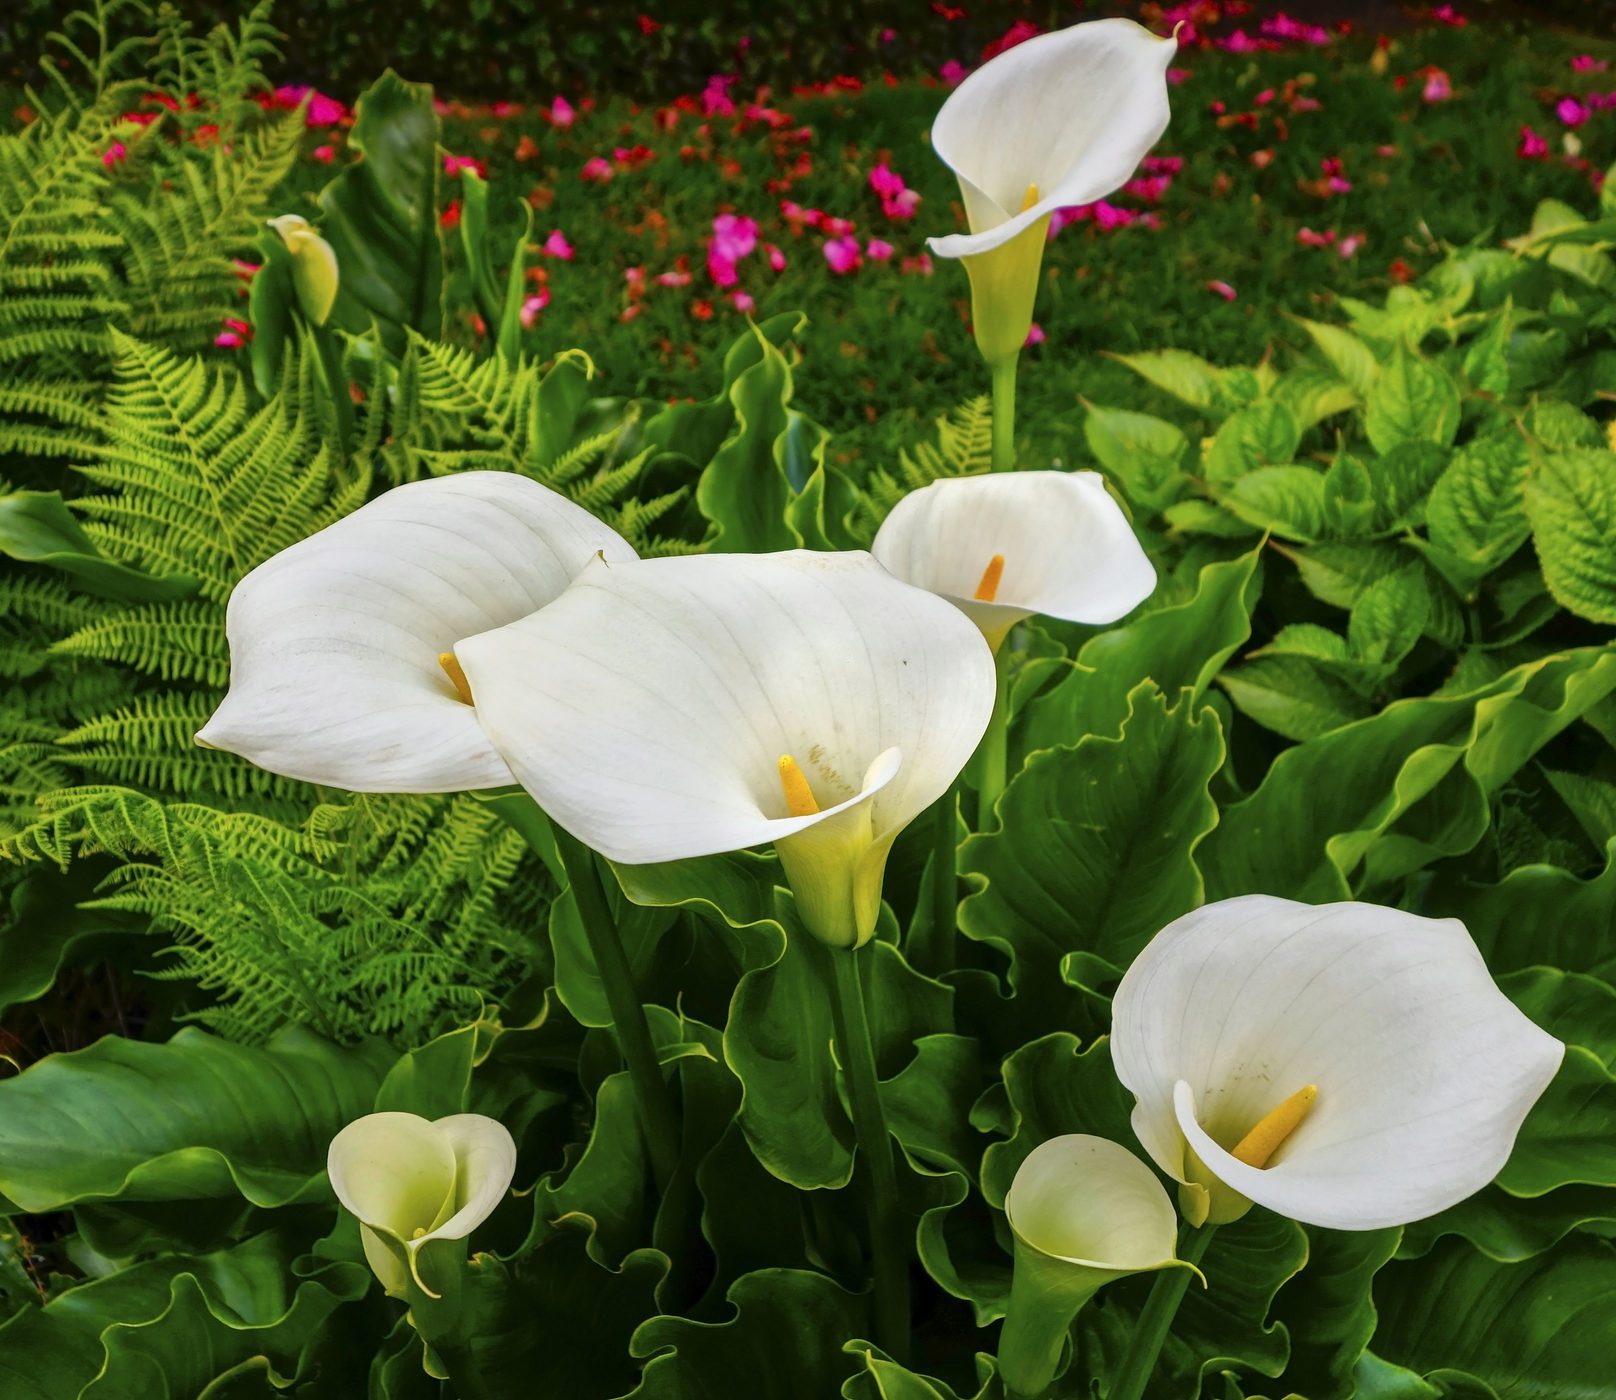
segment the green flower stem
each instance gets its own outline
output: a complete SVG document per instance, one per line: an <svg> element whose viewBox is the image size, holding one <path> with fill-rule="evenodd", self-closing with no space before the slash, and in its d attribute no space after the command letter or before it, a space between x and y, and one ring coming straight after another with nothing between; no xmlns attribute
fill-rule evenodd
<svg viewBox="0 0 1616 1400"><path fill-rule="evenodd" d="M1008 649L1002 642L995 656L996 684L994 704L987 728L980 742L976 758L978 783L977 831L987 831L992 824L994 807L1007 783L1009 702L1009 674Z"/></svg>
<svg viewBox="0 0 1616 1400"><path fill-rule="evenodd" d="M844 1074L859 1153L867 1168L866 1199L874 1277L875 1339L888 1354L901 1364L909 1355L910 1313L907 1242L899 1207L895 1158L879 1095L874 1049L862 991L862 972L872 957L870 946L859 949L821 948L818 953L831 964L826 977L830 995L836 1044Z"/></svg>
<svg viewBox="0 0 1616 1400"><path fill-rule="evenodd" d="M459 1400L492 1400L492 1394L473 1356L471 1347L467 1344L452 1345L440 1340L431 1344L448 1375L451 1392Z"/></svg>
<svg viewBox="0 0 1616 1400"><path fill-rule="evenodd" d="M924 971L938 975L953 969L958 904L957 885L957 856L958 784L950 787L934 805L930 815L933 836L931 862L930 923L927 939L913 950L912 961Z"/></svg>
<svg viewBox="0 0 1616 1400"><path fill-rule="evenodd" d="M1194 1273L1190 1268L1169 1268L1157 1273L1150 1293L1134 1330L1119 1370L1119 1379L1107 1400L1139 1400L1145 1393L1182 1298ZM1205 1255L1216 1226L1186 1229L1178 1256L1184 1262L1198 1266Z"/></svg>
<svg viewBox="0 0 1616 1400"><path fill-rule="evenodd" d="M1014 441L1016 376L1018 356L1013 354L990 364L992 404L991 427L991 468L995 472L1014 470L1016 463Z"/></svg>
<svg viewBox="0 0 1616 1400"><path fill-rule="evenodd" d="M553 825L554 841L574 895L575 904L603 985L618 1042L631 1077L647 1139L657 1189L665 1191L677 1168L681 1139L679 1119L669 1085L663 1076L643 1007L633 981L632 970L614 920L593 852L559 826Z"/></svg>

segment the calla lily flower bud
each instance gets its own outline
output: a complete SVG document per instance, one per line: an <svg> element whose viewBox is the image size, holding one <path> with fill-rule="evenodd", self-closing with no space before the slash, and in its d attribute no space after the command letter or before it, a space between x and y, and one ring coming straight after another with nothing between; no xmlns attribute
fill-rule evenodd
<svg viewBox="0 0 1616 1400"><path fill-rule="evenodd" d="M897 577L949 599L977 624L995 651L1016 623L1035 613L1085 624L1107 624L1127 614L1154 591L1157 576L1118 504L1107 494L1102 477L1092 472L1028 471L1006 474L942 479L903 498L882 523L871 548L874 557Z"/></svg>
<svg viewBox="0 0 1616 1400"><path fill-rule="evenodd" d="M1177 46L1127 19L1105 19L1076 25L1019 43L976 70L950 94L932 126L933 149L958 177L970 233L929 239L930 249L939 256L963 258L971 281L974 331L980 351L990 365L1013 359L1028 337L1049 219L1057 208L1092 203L1120 187L1167 127L1169 114L1165 73Z"/></svg>
<svg viewBox="0 0 1616 1400"><path fill-rule="evenodd" d="M1095 1136L1072 1133L1046 1141L1028 1155L1018 1169L1004 1204L1014 1238L1014 1270L1011 1299L999 1347L999 1369L1011 1393L1029 1396L1038 1395L1055 1377L1072 1320L1101 1285L1133 1273L1194 1266L1175 1258L1177 1216L1165 1190L1149 1167L1121 1145Z"/></svg>
<svg viewBox="0 0 1616 1400"><path fill-rule="evenodd" d="M411 1286L428 1300L438 1299L453 1287L466 1251L466 1238L503 1201L514 1174L517 1150L509 1131L496 1120L479 1114L459 1114L432 1121L407 1112L381 1112L353 1121L334 1138L328 1151L328 1176L339 1201L359 1221L365 1256L388 1294L418 1303Z"/></svg>
<svg viewBox="0 0 1616 1400"><path fill-rule="evenodd" d="M1355 901L1314 906L1253 894L1209 904L1169 924L1134 960L1114 993L1112 1047L1116 1074L1137 1100L1131 1124L1159 1168L1181 1183L1179 1205L1191 1224L1232 1222L1258 1203L1301 1223L1364 1231L1413 1222L1455 1205L1490 1182L1507 1160L1523 1120L1558 1070L1565 1047L1526 1018L1497 988L1464 924Z"/></svg>
<svg viewBox="0 0 1616 1400"><path fill-rule="evenodd" d="M339 272L336 255L330 244L318 234L303 216L287 214L266 221L275 230L292 257L293 281L303 313L315 326L324 325L330 314L338 292Z"/></svg>

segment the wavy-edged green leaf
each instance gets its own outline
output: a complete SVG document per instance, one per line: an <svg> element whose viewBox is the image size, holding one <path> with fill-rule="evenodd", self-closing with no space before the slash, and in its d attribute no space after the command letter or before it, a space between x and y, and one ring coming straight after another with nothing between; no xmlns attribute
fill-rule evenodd
<svg viewBox="0 0 1616 1400"><path fill-rule="evenodd" d="M960 906L960 927L969 937L1004 950L1012 958L1011 980L1023 1005L1070 999L1059 982L1059 963L1067 953L1083 948L1122 966L1167 922L1199 904L1202 887L1193 852L1218 819L1207 786L1224 761L1223 733L1214 712L1183 696L1174 707L1152 681L1141 681L1129 695L1129 712L1119 739L1090 735L1074 745L1034 752L999 800L1000 828L970 837L960 851L960 869L981 877L984 884Z"/></svg>
<svg viewBox="0 0 1616 1400"><path fill-rule="evenodd" d="M40 564L68 575L89 591L107 597L132 602L161 601L187 597L197 592L197 580L181 574L155 575L104 556L69 510L58 492L20 491L0 496L0 552L15 560Z"/></svg>
<svg viewBox="0 0 1616 1400"><path fill-rule="evenodd" d="M1125 409L1085 404L1084 438L1109 479L1119 487L1130 501L1145 509L1159 511L1175 500L1186 478L1183 468L1190 451L1188 439L1176 425L1154 416Z"/></svg>
<svg viewBox="0 0 1616 1400"><path fill-rule="evenodd" d="M258 1207L325 1199L324 1167L328 1142L344 1124L368 1112L393 1054L378 1042L339 1048L300 1028L286 1031L262 1048L239 1045L187 1028L163 1044L106 1037L84 1050L47 1057L0 1085L0 1117L9 1125L0 1166L0 1195L21 1210L39 1212L96 1200L183 1201L238 1197Z"/></svg>
<svg viewBox="0 0 1616 1400"><path fill-rule="evenodd" d="M1377 451L1383 454L1406 442L1427 441L1447 446L1453 442L1459 424L1460 404L1457 388L1440 365L1415 357L1401 341L1366 396L1365 431Z"/></svg>

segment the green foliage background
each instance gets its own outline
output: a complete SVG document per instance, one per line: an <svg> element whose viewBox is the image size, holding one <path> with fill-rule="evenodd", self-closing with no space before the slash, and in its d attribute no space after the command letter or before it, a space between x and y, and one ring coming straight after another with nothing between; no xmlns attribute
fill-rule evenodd
<svg viewBox="0 0 1616 1400"><path fill-rule="evenodd" d="M29 96L38 119L0 138L0 501L1 851L8 912L0 936L0 1212L0 1382L17 1397L428 1395L417 1340L373 1283L322 1172L329 1137L370 1109L498 1115L520 1142L519 1188L478 1235L470 1295L478 1358L497 1395L945 1397L1000 1393L988 1356L1009 1289L1005 1189L1025 1152L1061 1131L1133 1140L1105 1042L1110 988L1156 929L1204 900L1257 890L1312 901L1358 897L1465 920L1507 994L1572 1049L1495 1185L1429 1222L1359 1235L1304 1228L1259 1211L1218 1235L1163 1360L1162 1396L1598 1396L1612 1393L1616 1207L1616 466L1609 401L1616 392L1616 203L1561 164L1516 164L1511 126L1535 58L1442 31L1421 39L1499 126L1389 105L1358 51L1207 63L1177 101L1172 144L1191 157L1157 234L1069 232L1052 244L1039 315L1051 337L1023 365L1022 464L1095 466L1130 510L1163 583L1137 614L1104 631L1036 621L1014 635L1012 779L999 808L961 829L960 951L940 959L922 831L894 852L870 1009L915 1243L916 1355L907 1369L870 1346L856 1163L809 952L768 855L610 871L609 889L686 1123L678 1180L656 1197L592 960L558 870L477 797L361 798L279 779L190 743L227 681L223 604L250 567L395 483L471 468L521 471L585 503L646 551L859 546L907 489L986 467L987 423L953 269L886 285L834 279L805 241L754 317L691 322L687 298L655 298L628 324L604 317L639 250L569 174L589 137L546 138L540 166L447 188L441 148L468 150L490 122L389 75L367 90L350 143L407 131L397 163L314 165L301 115L258 106L275 40L263 11L205 39L167 15L152 45L82 32L72 80ZM1299 135L1254 203L1217 193L1219 167L1247 154L1194 96L1194 82L1249 95L1320 67L1325 113L1354 112L1348 168L1392 162L1346 209L1422 274L1406 285L1296 244L1284 208L1331 148ZM387 217L417 258L376 259L328 335L271 310L275 268L263 218ZM882 146L939 215L951 196L919 144L940 92L910 84L808 101L820 152L863 148L818 177L850 207ZM529 261L524 185L541 171L582 265L551 271L552 304L532 331L496 322L487 294ZM609 196L665 211L660 257L693 256L731 176L665 154ZM1107 1389L1149 1281L1114 1286L1078 1320L1061 1396ZM249 352L212 346L221 317L240 311L233 258L267 259ZM740 132L734 160L760 180L778 154ZM1203 299L1244 240L1235 303ZM444 232L438 212L452 197L489 215ZM154 90L175 102L146 127L126 120Z"/></svg>

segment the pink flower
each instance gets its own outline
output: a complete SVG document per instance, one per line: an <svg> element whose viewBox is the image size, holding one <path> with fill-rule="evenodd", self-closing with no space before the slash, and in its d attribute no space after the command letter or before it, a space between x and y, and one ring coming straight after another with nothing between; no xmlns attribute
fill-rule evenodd
<svg viewBox="0 0 1616 1400"><path fill-rule="evenodd" d="M321 163L330 163L335 160L336 153L335 148L328 144L316 147L311 153L311 159Z"/></svg>
<svg viewBox="0 0 1616 1400"><path fill-rule="evenodd" d="M845 275L856 270L861 265L861 253L857 239L848 235L828 239L823 245L823 254L832 271L839 275Z"/></svg>
<svg viewBox="0 0 1616 1400"><path fill-rule="evenodd" d="M1226 301L1233 302L1237 296L1235 289L1224 280L1209 280L1204 284L1206 289L1214 293Z"/></svg>
<svg viewBox="0 0 1616 1400"><path fill-rule="evenodd" d="M1143 161L1141 167L1147 175L1156 175L1175 176L1181 172L1183 167L1183 158L1176 156L1147 156Z"/></svg>
<svg viewBox="0 0 1616 1400"><path fill-rule="evenodd" d="M729 93L736 80L735 75L712 75L708 80L700 98L703 113L708 116L729 116L735 113L735 105Z"/></svg>
<svg viewBox="0 0 1616 1400"><path fill-rule="evenodd" d="M1445 3L1433 8L1430 18L1438 22L1453 27L1464 27L1467 23L1467 19L1455 9L1452 4Z"/></svg>
<svg viewBox="0 0 1616 1400"><path fill-rule="evenodd" d="M1172 183L1172 175L1155 175L1135 178L1124 185L1124 193L1150 203L1159 203Z"/></svg>
<svg viewBox="0 0 1616 1400"><path fill-rule="evenodd" d="M241 259L231 259L237 278L245 282L250 282L257 272L261 270L262 264L249 262Z"/></svg>
<svg viewBox="0 0 1616 1400"><path fill-rule="evenodd" d="M841 238L851 234L855 226L853 221L835 216L821 215L818 225L825 234L832 238Z"/></svg>
<svg viewBox="0 0 1616 1400"><path fill-rule="evenodd" d="M755 301L751 295L741 290L735 290L728 295L730 302L738 312L749 313L755 309Z"/></svg>
<svg viewBox="0 0 1616 1400"><path fill-rule="evenodd" d="M875 262L885 262L891 259L896 250L892 244L882 239L869 239L865 246L865 256Z"/></svg>
<svg viewBox="0 0 1616 1400"><path fill-rule="evenodd" d="M1582 54L1574 57L1570 60L1570 68L1575 72L1605 71L1608 66L1607 60L1599 60L1588 54Z"/></svg>
<svg viewBox="0 0 1616 1400"><path fill-rule="evenodd" d="M932 276L934 269L930 254L923 252L916 256L904 257L900 262L900 273L907 275L914 274L926 276Z"/></svg>
<svg viewBox="0 0 1616 1400"><path fill-rule="evenodd" d="M987 61L1020 44L1039 35L1041 31L1038 25L1022 18L1013 23L1000 38L986 45L982 52L983 61Z"/></svg>
<svg viewBox="0 0 1616 1400"><path fill-rule="evenodd" d="M687 271L680 269L676 269L658 275L655 279L658 285L670 288L688 286L693 276Z"/></svg>
<svg viewBox="0 0 1616 1400"><path fill-rule="evenodd" d="M1523 125L1520 131L1520 137L1516 153L1520 159L1547 159L1548 149L1547 141L1528 125Z"/></svg>
<svg viewBox="0 0 1616 1400"><path fill-rule="evenodd" d="M340 124L351 115L343 103L320 93L305 85L290 85L276 89L271 100L276 107L284 109L294 109L308 99L305 121L309 126L330 126Z"/></svg>
<svg viewBox="0 0 1616 1400"><path fill-rule="evenodd" d="M574 249L560 230L553 230L548 237L542 247L544 255L564 261L571 261L574 257Z"/></svg>
<svg viewBox="0 0 1616 1400"><path fill-rule="evenodd" d="M527 297L522 303L519 314L521 324L524 329L531 330L537 322L539 315L548 304L550 299L548 288L542 286L536 294Z"/></svg>
<svg viewBox="0 0 1616 1400"><path fill-rule="evenodd" d="M904 180L884 162L873 167L868 176L868 182L872 190L883 200L903 192L906 187Z"/></svg>
<svg viewBox="0 0 1616 1400"><path fill-rule="evenodd" d="M1166 72L1167 83L1174 86L1180 85L1189 80L1192 75L1191 70L1183 67L1169 67Z"/></svg>
<svg viewBox="0 0 1616 1400"><path fill-rule="evenodd" d="M749 255L757 246L759 227L753 219L728 213L717 215L713 222L713 246L721 250L725 255L736 262Z"/></svg>
<svg viewBox="0 0 1616 1400"><path fill-rule="evenodd" d="M113 141L101 157L103 165L109 169L125 160L128 154L127 148L122 141Z"/></svg>
<svg viewBox="0 0 1616 1400"><path fill-rule="evenodd" d="M771 269L777 273L784 270L787 264L787 260L782 250L774 244L766 244L765 253Z"/></svg>
<svg viewBox="0 0 1616 1400"><path fill-rule="evenodd" d="M238 334L232 331L225 331L218 334L213 342L216 347L227 349L240 349L245 342Z"/></svg>
<svg viewBox="0 0 1616 1400"><path fill-rule="evenodd" d="M1449 77L1442 69L1429 69L1422 95L1423 99L1428 105L1450 100L1453 94Z"/></svg>
<svg viewBox="0 0 1616 1400"><path fill-rule="evenodd" d="M1565 126L1574 128L1586 122L1591 114L1591 109L1573 97L1568 96L1561 99L1555 108L1556 115Z"/></svg>
<svg viewBox="0 0 1616 1400"><path fill-rule="evenodd" d="M1365 235L1361 233L1354 233L1341 238L1338 243L1336 249L1338 256L1345 260L1354 257L1365 241Z"/></svg>
<svg viewBox="0 0 1616 1400"><path fill-rule="evenodd" d="M709 275L717 286L724 288L733 287L739 280L735 261L723 253L716 243L708 245L707 264Z"/></svg>
<svg viewBox="0 0 1616 1400"><path fill-rule="evenodd" d="M1259 29L1262 34L1278 39L1294 41L1316 46L1324 46L1332 43L1332 36L1329 31L1321 26L1308 24L1293 19L1282 12L1262 21Z"/></svg>
<svg viewBox="0 0 1616 1400"><path fill-rule="evenodd" d="M883 211L887 218L897 221L905 220L914 216L921 201L920 195L907 187L903 179L885 163L880 163L871 170L868 178L870 186L881 200Z"/></svg>
<svg viewBox="0 0 1616 1400"><path fill-rule="evenodd" d="M1337 235L1333 228L1322 233L1316 232L1307 226L1303 226L1297 230L1297 242L1304 246L1316 248L1323 248L1331 246L1336 241Z"/></svg>
<svg viewBox="0 0 1616 1400"><path fill-rule="evenodd" d="M969 70L957 60L950 59L944 63L939 71L939 75L944 83L950 87L957 86L967 75Z"/></svg>
<svg viewBox="0 0 1616 1400"><path fill-rule="evenodd" d="M575 119L575 110L564 96L558 95L550 107L548 117L552 126L565 129L571 126Z"/></svg>
<svg viewBox="0 0 1616 1400"><path fill-rule="evenodd" d="M486 165L483 161L470 157L465 157L446 153L444 159L444 170L447 175L458 179L462 171L469 170L482 178L486 178Z"/></svg>
<svg viewBox="0 0 1616 1400"><path fill-rule="evenodd" d="M1030 346L1043 343L1047 340L1046 333L1038 323L1032 321L1023 346Z"/></svg>
<svg viewBox="0 0 1616 1400"><path fill-rule="evenodd" d="M613 177L614 171L610 162L599 156L588 159L582 168L581 177L585 182L593 182L604 183L610 181Z"/></svg>

